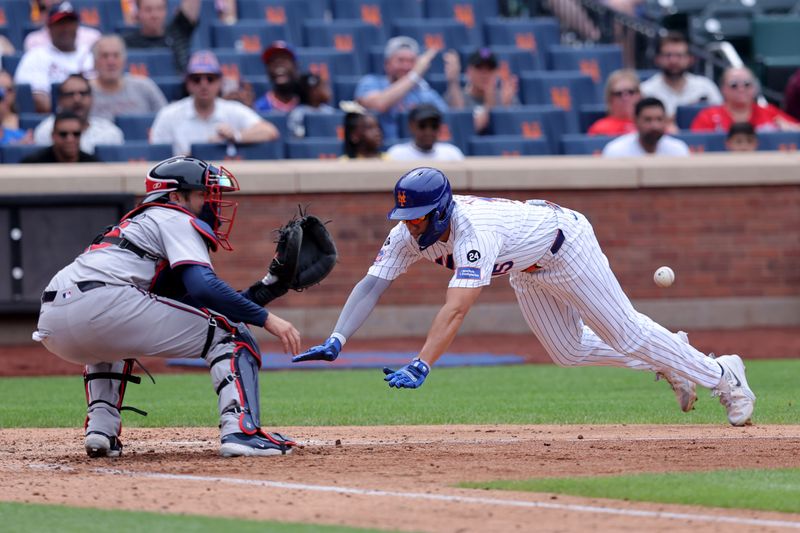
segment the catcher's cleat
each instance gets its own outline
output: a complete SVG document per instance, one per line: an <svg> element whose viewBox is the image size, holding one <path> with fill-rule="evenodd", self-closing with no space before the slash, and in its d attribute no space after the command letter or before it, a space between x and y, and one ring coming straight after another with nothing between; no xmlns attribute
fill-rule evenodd
<svg viewBox="0 0 800 533"><path fill-rule="evenodd" d="M696 387L695 383L676 373L669 371L656 372L656 382L661 378L666 379L675 393L679 406L683 412L688 412L694 409L694 404L697 400ZM688 335L685 331L678 331L676 334L684 343L689 344Z"/></svg>
<svg viewBox="0 0 800 533"><path fill-rule="evenodd" d="M110 437L100 432L89 432L85 438L85 447L87 455L92 458L109 457L119 457L122 452L122 445L120 440L115 436Z"/></svg>
<svg viewBox="0 0 800 533"><path fill-rule="evenodd" d="M712 390L712 397L718 396L721 404L726 408L729 422L734 426L740 426L749 425L754 408L756 397L748 385L745 375L745 366L739 355L724 355L715 359L724 372L719 385Z"/></svg>
<svg viewBox="0 0 800 533"><path fill-rule="evenodd" d="M262 456L283 455L290 454L295 443L279 433L264 433L260 432L254 435L248 435L244 433L235 433L223 436L221 440L220 455L224 457L247 456Z"/></svg>

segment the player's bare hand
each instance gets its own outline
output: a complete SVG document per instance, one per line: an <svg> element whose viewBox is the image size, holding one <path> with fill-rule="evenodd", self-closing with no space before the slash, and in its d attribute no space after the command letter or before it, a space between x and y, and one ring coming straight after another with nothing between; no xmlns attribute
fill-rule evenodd
<svg viewBox="0 0 800 533"><path fill-rule="evenodd" d="M422 54L417 58L413 71L415 71L421 78L427 72L430 67L432 61L436 55L440 52L441 48L429 48Z"/></svg>
<svg viewBox="0 0 800 533"><path fill-rule="evenodd" d="M296 328L289 322L279 317L273 313L269 313L266 321L264 327L268 332L278 337L283 345L285 351L293 355L297 355L300 351L301 341L300 335Z"/></svg>
<svg viewBox="0 0 800 533"><path fill-rule="evenodd" d="M460 60L458 53L451 49L443 54L444 68L446 79L449 83L456 83L460 82L461 67Z"/></svg>

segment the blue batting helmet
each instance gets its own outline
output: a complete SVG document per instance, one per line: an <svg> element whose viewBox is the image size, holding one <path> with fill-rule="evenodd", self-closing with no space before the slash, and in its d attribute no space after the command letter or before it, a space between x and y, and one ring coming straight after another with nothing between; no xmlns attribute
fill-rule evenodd
<svg viewBox="0 0 800 533"><path fill-rule="evenodd" d="M398 180L394 190L395 206L388 214L388 218L392 220L412 220L425 216L429 216L429 223L427 229L418 239L419 247L423 250L436 242L449 226L450 220L454 206L451 187L447 177L438 169L427 167L419 167L408 172Z"/></svg>

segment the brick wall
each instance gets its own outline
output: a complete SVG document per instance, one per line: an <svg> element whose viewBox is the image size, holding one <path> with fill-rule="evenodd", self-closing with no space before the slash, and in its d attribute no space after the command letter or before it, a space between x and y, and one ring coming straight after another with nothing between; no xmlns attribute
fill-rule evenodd
<svg viewBox="0 0 800 533"><path fill-rule="evenodd" d="M797 297L800 293L800 187L793 185L772 186L667 188L657 189L502 191L475 191L482 196L500 196L517 199L542 197L585 213L592 222L599 240L624 289L632 299L657 298ZM217 253L213 259L219 273L239 289L261 276L274 251L272 230L292 215L298 204L308 205L314 214L333 221L330 226L340 253L340 262L324 283L301 294L292 293L280 301L280 307L341 306L353 285L364 275L392 225L385 216L393 200L385 193L242 195L232 239L235 251ZM440 304L450 271L421 261L399 280L380 302L393 305ZM481 302L514 302L514 297L505 278L499 278L481 295ZM676 284L668 290L660 289L651 282L655 268L669 264L676 272Z"/></svg>

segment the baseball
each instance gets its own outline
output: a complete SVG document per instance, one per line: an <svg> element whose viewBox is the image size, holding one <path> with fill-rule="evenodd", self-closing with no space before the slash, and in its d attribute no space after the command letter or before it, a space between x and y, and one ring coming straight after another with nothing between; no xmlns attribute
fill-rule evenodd
<svg viewBox="0 0 800 533"><path fill-rule="evenodd" d="M654 283L660 287L668 287L672 285L675 279L675 273L670 267L666 266L662 266L657 269L654 274Z"/></svg>

